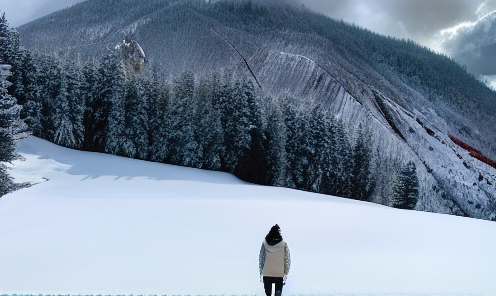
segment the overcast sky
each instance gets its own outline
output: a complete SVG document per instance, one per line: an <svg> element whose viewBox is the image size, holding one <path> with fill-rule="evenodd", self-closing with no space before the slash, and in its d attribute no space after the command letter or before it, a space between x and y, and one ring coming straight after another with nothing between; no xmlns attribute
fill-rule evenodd
<svg viewBox="0 0 496 296"><path fill-rule="evenodd" d="M422 44L431 46L430 42L440 30L449 28L466 21L476 21L482 11L496 10L496 0L370 0L296 0L309 8L335 18L342 19L348 22L354 23L379 33L396 37L413 39ZM16 27L47 14L70 6L84 0L0 0L0 11L5 12L11 27ZM486 9L479 9L484 2Z"/></svg>
<svg viewBox="0 0 496 296"><path fill-rule="evenodd" d="M16 27L51 13L68 7L85 0L0 0L0 11L5 13L11 27Z"/></svg>
<svg viewBox="0 0 496 296"><path fill-rule="evenodd" d="M477 10L484 0L298 0L306 6L329 16L350 22L380 33L396 37L413 39L423 43L427 42L434 35L441 30L451 27L465 21L473 21L477 20Z"/></svg>
<svg viewBox="0 0 496 296"><path fill-rule="evenodd" d="M445 42L446 40L456 38L470 43L476 37L470 36L472 27L476 26L483 16L492 11L496 11L496 0L293 0L301 3L311 9L337 19L342 19L346 21L385 35L408 39L412 39L421 44L443 53L454 56L459 49L454 46L460 46L459 42ZM68 7L84 0L0 0L0 11L5 13L11 27L16 27L55 11ZM492 75L496 75L496 63L494 69Z"/></svg>

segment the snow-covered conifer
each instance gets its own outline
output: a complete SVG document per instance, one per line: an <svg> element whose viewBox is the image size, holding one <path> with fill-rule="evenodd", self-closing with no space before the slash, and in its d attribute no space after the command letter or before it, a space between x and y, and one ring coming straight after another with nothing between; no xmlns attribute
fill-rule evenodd
<svg viewBox="0 0 496 296"><path fill-rule="evenodd" d="M200 83L198 90L198 94L196 118L197 126L195 130L195 138L199 145L200 154L202 156L198 167L211 170L219 170L221 167L221 156L224 150L223 143L223 133L221 121L221 110L215 107L215 103L218 99L220 84L218 77L214 75L213 77Z"/></svg>
<svg viewBox="0 0 496 296"><path fill-rule="evenodd" d="M238 165L239 160L250 146L251 139L250 130L252 123L250 119L250 113L248 101L241 82L237 80L232 87L228 84L224 85L221 96L224 137L225 153L224 161L227 171L233 173Z"/></svg>
<svg viewBox="0 0 496 296"><path fill-rule="evenodd" d="M150 148L150 159L153 161L166 162L169 157L169 153L170 149L168 140L169 134L169 125L168 125L170 117L169 107L171 98L170 86L165 83L162 84L158 82L158 79L155 74L153 85L155 89L154 94L151 98L149 111L150 129L149 134Z"/></svg>
<svg viewBox="0 0 496 296"><path fill-rule="evenodd" d="M409 161L407 165L402 169L398 178L398 181L395 187L394 195L391 201L391 205L396 208L405 209L414 209L417 203L419 196L419 183L415 164L413 161Z"/></svg>
<svg viewBox="0 0 496 296"><path fill-rule="evenodd" d="M81 99L84 103L83 126L84 131L82 147L83 150L92 151L93 149L93 142L95 130L94 113L94 104L97 97L97 73L96 66L91 63L85 63L82 70L81 84L80 85Z"/></svg>
<svg viewBox="0 0 496 296"><path fill-rule="evenodd" d="M53 139L54 143L64 146L69 147L74 147L76 143L73 133L73 128L72 124L70 120L70 111L68 99L69 94L67 89L68 85L67 77L63 68L59 70L60 87L57 95L54 100L52 104L54 108L53 118L55 130L54 132Z"/></svg>
<svg viewBox="0 0 496 296"><path fill-rule="evenodd" d="M200 159L198 144L195 138L195 109L196 105L195 100L195 78L193 72L186 70L174 81L173 94L173 98L170 106L169 133L170 155L172 163L193 167L197 167Z"/></svg>
<svg viewBox="0 0 496 296"><path fill-rule="evenodd" d="M282 99L272 100L266 97L265 101L269 102L267 107L270 109L266 110L267 121L266 134L268 146L267 151L267 158L269 170L267 174L267 182L272 185L281 186L285 186L285 177L287 166L286 144L287 138L287 129L284 122L284 116L282 108L277 103Z"/></svg>
<svg viewBox="0 0 496 296"><path fill-rule="evenodd" d="M101 108L102 116L101 120L103 120L104 112L108 111L105 130L101 132L105 134L105 152L118 155L134 157L136 150L131 140L126 136L125 127L125 118L126 82L126 73L124 65L120 59L114 56L109 56L104 62L101 75L105 77L105 80L112 84L102 89L103 91L98 98L101 102Z"/></svg>
<svg viewBox="0 0 496 296"><path fill-rule="evenodd" d="M268 140L267 142L266 133L262 124L261 110L257 100L257 96L254 85L251 80L244 80L241 84L241 94L240 98L247 107L247 120L249 139L249 146L243 152L235 171L236 175L246 181L264 185L267 184L267 175L269 170L267 158Z"/></svg>
<svg viewBox="0 0 496 296"><path fill-rule="evenodd" d="M370 146L370 136L365 133L360 122L357 133L355 144L352 151L353 155L353 161L351 170L350 191L350 198L365 201L369 201L375 185L372 179L372 174L370 170L371 167L372 153Z"/></svg>
<svg viewBox="0 0 496 296"><path fill-rule="evenodd" d="M0 63L5 63L7 60L7 54L8 50L7 49L8 45L9 33L9 25L4 13L3 12L0 18Z"/></svg>
<svg viewBox="0 0 496 296"><path fill-rule="evenodd" d="M128 157L133 157L142 159L146 159L148 156L148 148L149 144L148 135L148 128L149 124L148 117L148 106L151 95L150 90L150 84L143 78L135 75L131 75L126 85L125 108L125 118L126 136L129 142L130 141L129 145L124 152Z"/></svg>
<svg viewBox="0 0 496 296"><path fill-rule="evenodd" d="M83 80L83 71L81 62L77 60L77 63L73 64L66 64L67 69L66 74L68 86L67 85L68 98L69 112L69 116L73 129L73 135L75 142L74 148L81 148L83 144L84 140L84 125L85 99L82 93Z"/></svg>
<svg viewBox="0 0 496 296"><path fill-rule="evenodd" d="M14 189L12 179L8 176L6 168L3 163L13 161L17 156L15 142L24 136L25 125L20 118L20 114L22 107L18 105L16 99L9 94L7 89L11 84L7 79L11 74L11 66L3 63L7 50L5 42L9 35L8 24L5 18L5 13L0 20L0 197Z"/></svg>

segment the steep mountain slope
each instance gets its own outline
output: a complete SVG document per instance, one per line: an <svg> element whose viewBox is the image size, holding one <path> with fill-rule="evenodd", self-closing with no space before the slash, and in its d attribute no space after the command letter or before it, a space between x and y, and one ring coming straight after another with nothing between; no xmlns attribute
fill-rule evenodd
<svg viewBox="0 0 496 296"><path fill-rule="evenodd" d="M157 66L165 76L176 75L189 68L200 77L219 71L231 71L239 75L251 76L250 71L236 50L245 58L265 93L283 100L287 97L293 97L331 112L343 122L349 134L354 135L361 125L371 135L377 160L373 168L381 183L374 195L376 201L387 205L392 186L383 185L396 182L397 167L412 161L416 164L420 187L420 199L416 209L488 219L496 219L496 169L472 157L447 136L451 134L479 150L490 158L496 159L496 140L493 135L496 124L496 94L477 81L460 66L447 58L433 53L410 42L389 39L282 2L260 3L256 1L136 1L89 0L20 27L21 44L30 49L51 52L75 52L84 57L98 56L113 48L125 38L131 38L138 41L151 64Z"/></svg>

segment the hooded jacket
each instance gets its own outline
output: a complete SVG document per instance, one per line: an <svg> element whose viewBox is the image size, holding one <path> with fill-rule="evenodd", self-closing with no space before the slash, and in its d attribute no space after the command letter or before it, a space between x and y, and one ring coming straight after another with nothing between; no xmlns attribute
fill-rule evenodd
<svg viewBox="0 0 496 296"><path fill-rule="evenodd" d="M289 271L290 267L290 256L289 249L287 243L283 240L276 244L271 246L264 240L260 251L259 260L259 268L261 276L279 277L283 277L287 275Z"/></svg>

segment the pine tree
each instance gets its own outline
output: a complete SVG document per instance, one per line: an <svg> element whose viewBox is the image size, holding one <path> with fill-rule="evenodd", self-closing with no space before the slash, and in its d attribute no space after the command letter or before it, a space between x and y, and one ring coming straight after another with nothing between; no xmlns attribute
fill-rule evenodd
<svg viewBox="0 0 496 296"><path fill-rule="evenodd" d="M31 54L28 50L23 50L21 54L21 64L16 81L18 89L15 95L20 105L23 105L23 109L21 113L21 117L26 122L33 133L37 133L41 127L40 126L40 121L39 114L41 107L37 93L36 77L37 73L37 69Z"/></svg>
<svg viewBox="0 0 496 296"><path fill-rule="evenodd" d="M169 131L170 157L170 161L175 164L193 167L198 167L199 161L201 157L198 145L195 139L195 112L196 114L195 80L194 73L186 69L174 82L173 93L170 108L170 115L168 127Z"/></svg>
<svg viewBox="0 0 496 296"><path fill-rule="evenodd" d="M74 148L78 149L82 147L84 140L84 126L85 100L82 93L83 79L82 66L79 61L74 64L66 64L67 71L66 69L68 99L69 111L69 119L72 125L74 141L75 143L73 147Z"/></svg>
<svg viewBox="0 0 496 296"><path fill-rule="evenodd" d="M370 169L371 165L372 156L370 148L370 139L363 131L362 125L359 124L356 141L355 145L352 152L353 154L353 161L351 169L351 176L350 198L365 201L369 201L375 186Z"/></svg>
<svg viewBox="0 0 496 296"><path fill-rule="evenodd" d="M19 117L20 107L16 103L15 99L8 94L7 87L11 84L7 81L7 77L11 74L10 69L10 65L0 64L0 196L4 195L12 190L13 186L12 178L7 173L7 169L2 162L9 162L15 159L16 155L14 135L13 134L12 124L16 119L16 113Z"/></svg>
<svg viewBox="0 0 496 296"><path fill-rule="evenodd" d="M288 164L287 175L287 181L289 186L299 189L316 192L320 192L321 183L327 167L327 160L329 151L327 134L323 113L316 108L311 106L304 106L299 105L288 105L285 110L287 134L287 139L286 148Z"/></svg>
<svg viewBox="0 0 496 296"><path fill-rule="evenodd" d="M238 79L232 87L227 84L223 87L221 97L224 138L225 154L224 159L224 163L227 171L231 173L235 172L238 166L239 161L250 147L251 139L250 131L253 125L250 116L250 109L247 97L240 81Z"/></svg>
<svg viewBox="0 0 496 296"><path fill-rule="evenodd" d="M235 175L246 181L263 185L269 184L267 182L269 167L267 156L268 143L264 129L262 125L261 111L257 102L255 90L253 83L250 81L245 81L241 83L240 99L247 107L247 113L246 124L248 125L249 145L243 152L238 161L235 171Z"/></svg>
<svg viewBox="0 0 496 296"><path fill-rule="evenodd" d="M282 106L284 117L284 123L287 136L286 137L285 148L287 163L285 182L285 186L292 188L298 188L299 181L298 175L302 175L302 172L297 171L297 166L296 164L301 153L300 150L299 139L301 136L299 126L301 125L299 115L293 98L288 98L283 99Z"/></svg>
<svg viewBox="0 0 496 296"><path fill-rule="evenodd" d="M156 141L157 134L157 130L161 128L162 124L163 106L161 102L160 95L160 85L158 72L156 68L152 68L151 74L147 80L146 95L148 99L148 103L146 109L148 121L148 128L147 132L148 146L147 144L148 151L147 160L152 160L154 152L153 146Z"/></svg>
<svg viewBox="0 0 496 296"><path fill-rule="evenodd" d="M20 72L22 67L22 52L20 48L20 39L19 34L15 29L10 29L8 33L8 37L5 55L5 63L11 65L12 76L8 77L8 79L11 83L8 89L10 95L17 98L18 103L22 105L24 102L24 86L22 80L22 76Z"/></svg>
<svg viewBox="0 0 496 296"><path fill-rule="evenodd" d="M198 91L197 109L196 118L197 126L195 130L195 138L199 145L200 154L202 156L198 167L211 170L219 170L221 167L221 156L223 153L223 133L221 119L221 110L215 107L215 102L218 101L220 82L216 75L209 80L202 81L199 86Z"/></svg>
<svg viewBox="0 0 496 296"><path fill-rule="evenodd" d="M106 55L102 60L96 74L96 79L94 95L93 99L87 102L85 120L85 146L89 151L106 152L108 145L107 139L109 130L109 120L112 103L112 99L115 94L116 87L114 86L115 82L115 78L118 72L118 64L116 56L112 55ZM87 78L91 77L90 72L86 72L85 76L88 75Z"/></svg>
<svg viewBox="0 0 496 296"><path fill-rule="evenodd" d="M8 45L9 35L9 30L10 32L8 21L6 20L5 13L2 13L1 17L0 18L0 63L6 63L8 59L7 55L8 51L7 49Z"/></svg>
<svg viewBox="0 0 496 296"><path fill-rule="evenodd" d="M40 128L38 132L34 134L34 135L53 142L54 136L56 129L54 118L55 103L58 93L61 89L60 82L61 84L61 78L58 64L54 56L37 56L38 63L37 68L38 71L36 77L36 95L40 100L41 107L39 116L40 120Z"/></svg>
<svg viewBox="0 0 496 296"><path fill-rule="evenodd" d="M315 141L316 150L314 159L315 165L316 179L313 186L313 191L328 194L334 194L330 191L331 183L338 181L331 178L335 177L332 173L333 166L336 162L335 152L336 146L335 136L334 134L335 130L333 124L333 119L324 111L319 108L314 111L312 116L313 118L316 140ZM338 184L332 184L335 186Z"/></svg>
<svg viewBox="0 0 496 296"><path fill-rule="evenodd" d="M8 48L8 43L9 29L4 13L0 19L0 197L14 189L14 185L11 177L7 174L7 170L3 162L9 162L17 158L17 154L15 144L16 141L25 136L25 125L20 118L20 114L22 107L18 105L16 99L9 94L7 88L12 85L7 79L11 74L11 66L3 63L9 57Z"/></svg>
<svg viewBox="0 0 496 296"><path fill-rule="evenodd" d="M268 98L264 99L269 102L268 105L269 110L267 110L267 130L266 135L268 144L267 153L268 167L269 169L267 173L267 183L271 185L280 186L284 186L285 180L286 170L288 166L287 161L286 149L285 149L287 138L287 130L284 121L284 116L282 108L275 102Z"/></svg>
<svg viewBox="0 0 496 296"><path fill-rule="evenodd" d="M107 67L103 70L101 75L105 75L107 81L112 83L109 87L104 89L105 90L98 99L107 110L108 114L105 130L105 152L122 156L135 157L136 153L136 149L133 143L126 134L126 110L125 106L128 93L126 87L126 71L123 62L118 58L114 56L109 58L103 66Z"/></svg>
<svg viewBox="0 0 496 296"><path fill-rule="evenodd" d="M126 136L129 142L129 146L133 145L131 150L127 148L125 154L129 157L144 159L148 158L148 147L149 143L148 136L148 104L151 95L149 89L150 87L148 82L142 78L131 74L129 81L126 85L125 108L125 116Z"/></svg>
<svg viewBox="0 0 496 296"><path fill-rule="evenodd" d="M80 87L81 89L81 100L83 101L84 105L83 124L84 134L83 138L82 149L86 151L93 151L94 147L93 140L95 136L95 115L94 113L95 103L97 99L97 71L95 65L88 63L84 65L82 72L82 78Z"/></svg>
<svg viewBox="0 0 496 296"><path fill-rule="evenodd" d="M164 162L168 161L170 152L169 137L169 126L170 112L169 108L171 97L170 85L166 84L158 84L158 79L155 75L154 82L156 90L155 94L152 98L150 103L149 114L150 125L149 140L151 141L150 150L150 159L153 161Z"/></svg>
<svg viewBox="0 0 496 296"><path fill-rule="evenodd" d="M417 203L419 196L419 184L416 169L415 163L411 160L401 171L399 176L397 185L395 186L394 195L391 201L393 207L403 209L414 209Z"/></svg>
<svg viewBox="0 0 496 296"><path fill-rule="evenodd" d="M55 130L54 135L53 142L60 145L68 147L73 147L77 144L73 134L73 128L72 123L70 120L70 110L68 100L69 95L67 90L68 86L67 77L65 73L64 69L59 69L59 75L60 83L58 93L52 104L54 108L53 118Z"/></svg>
<svg viewBox="0 0 496 296"><path fill-rule="evenodd" d="M353 159L352 156L352 149L345 131L343 125L339 122L335 120L331 120L329 129L332 131L331 146L331 151L328 169L324 174L321 186L324 193L344 197L349 197L350 195L352 168L351 164Z"/></svg>

